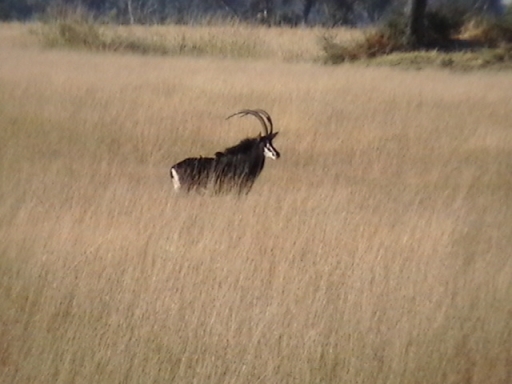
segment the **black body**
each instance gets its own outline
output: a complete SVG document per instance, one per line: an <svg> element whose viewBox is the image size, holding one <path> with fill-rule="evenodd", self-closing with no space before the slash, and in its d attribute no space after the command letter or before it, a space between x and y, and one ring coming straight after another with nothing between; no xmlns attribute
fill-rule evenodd
<svg viewBox="0 0 512 384"><path fill-rule="evenodd" d="M192 157L181 161L171 167L170 173L176 190L184 190L188 192L193 190L202 191L211 187L215 193L219 193L236 190L240 193L248 193L263 169L265 162L265 157L276 159L280 157L279 152L272 146L272 141L277 134L272 132L272 122L269 115L264 110L243 110L231 116L239 114L243 116L249 114L256 116L264 128L265 135L245 139L236 145L228 148L221 152L216 152L214 157ZM270 125L271 130L269 130L262 116L266 118Z"/></svg>

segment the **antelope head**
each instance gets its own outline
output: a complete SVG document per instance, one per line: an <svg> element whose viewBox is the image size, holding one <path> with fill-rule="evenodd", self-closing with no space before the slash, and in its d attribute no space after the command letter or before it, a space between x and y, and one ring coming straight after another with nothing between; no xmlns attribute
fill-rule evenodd
<svg viewBox="0 0 512 384"><path fill-rule="evenodd" d="M257 137L257 138L262 148L264 156L275 160L279 158L280 154L278 150L273 146L272 140L277 136L278 132L273 132L273 123L271 118L269 114L265 111L261 109L252 110L250 109L245 109L226 117L229 119L234 116L238 116L242 117L247 115L251 115L256 117L262 125L263 131L263 137L260 132Z"/></svg>

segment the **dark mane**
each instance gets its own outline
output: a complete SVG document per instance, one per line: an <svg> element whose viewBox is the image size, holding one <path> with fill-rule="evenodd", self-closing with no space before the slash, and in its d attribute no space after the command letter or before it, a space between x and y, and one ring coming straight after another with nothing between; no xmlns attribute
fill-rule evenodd
<svg viewBox="0 0 512 384"><path fill-rule="evenodd" d="M246 138L236 145L228 148L224 150L225 151L219 153L219 152L216 153L216 157L218 157L218 155L224 156L229 155L236 155L242 153L247 153L254 149L257 145L259 142L259 138Z"/></svg>

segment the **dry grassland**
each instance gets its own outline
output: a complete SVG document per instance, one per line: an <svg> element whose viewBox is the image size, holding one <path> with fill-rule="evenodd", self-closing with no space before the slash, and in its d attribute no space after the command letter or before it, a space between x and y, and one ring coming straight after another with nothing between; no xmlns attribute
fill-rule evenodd
<svg viewBox="0 0 512 384"><path fill-rule="evenodd" d="M155 57L49 50L14 42L13 26L0 26L0 376L3 383L506 383L512 382L512 80L510 72L456 74L439 71L401 71L388 69L207 58ZM269 109L280 133L275 142L283 157L268 164L248 197L175 196L168 175L169 165L188 155L210 154L258 131L258 122L250 118L225 121L225 116L247 106Z"/></svg>
<svg viewBox="0 0 512 384"><path fill-rule="evenodd" d="M342 28L333 29L317 28L271 28L237 23L222 25L198 26L194 27L178 25L158 26L125 26L103 25L82 21L73 21L72 19L41 24L34 24L30 29L33 36L38 38L41 44L48 47L71 47L105 51L118 51L175 56L179 55L236 58L271 59L288 62L318 62L324 60L325 54L322 42L327 38L337 42L349 44L363 37L361 30Z"/></svg>
<svg viewBox="0 0 512 384"><path fill-rule="evenodd" d="M199 55L258 58L270 58L290 62L319 60L322 54L320 39L327 34L337 41L348 42L361 37L361 33L355 30L341 28L328 31L322 28L272 28L239 24L227 25L229 26L220 25L191 27L178 25L145 27L137 26L122 26L115 28L111 26L105 28L104 33L108 35L133 36L145 40L159 41L173 51L182 51L186 53Z"/></svg>

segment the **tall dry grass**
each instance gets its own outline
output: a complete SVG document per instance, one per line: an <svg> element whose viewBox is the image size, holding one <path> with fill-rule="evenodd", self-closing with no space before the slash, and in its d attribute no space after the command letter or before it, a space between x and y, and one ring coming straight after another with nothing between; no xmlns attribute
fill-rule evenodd
<svg viewBox="0 0 512 384"><path fill-rule="evenodd" d="M54 51L0 42L0 373L3 383L102 383L125 382L247 383L509 383L512 379L512 260L510 256L512 241L512 135L510 123L512 93L509 73L453 74L433 71L403 72L380 68L336 67L256 61L150 57ZM168 166L186 156L211 153L257 131L259 125L249 118L226 122L223 117L246 106L268 108L281 132L275 142L283 157L268 164L248 197L175 196L168 175Z"/></svg>
<svg viewBox="0 0 512 384"><path fill-rule="evenodd" d="M361 37L361 32L354 29L340 28L336 29L314 28L270 28L242 23L237 23L214 25L200 25L193 27L180 25L152 26L128 26L102 25L83 18L71 18L40 24L36 24L30 29L44 46L54 48L74 48L97 51L128 52L143 54L236 58L269 59L288 62L302 62L321 61L325 55L321 41L327 37L341 43L346 43Z"/></svg>

